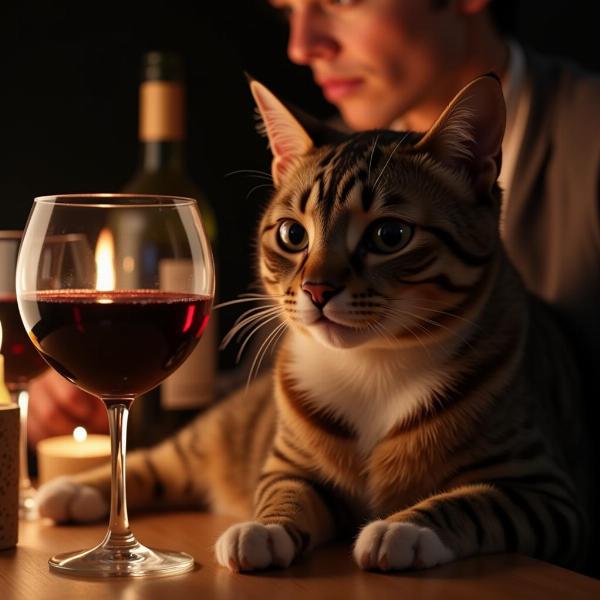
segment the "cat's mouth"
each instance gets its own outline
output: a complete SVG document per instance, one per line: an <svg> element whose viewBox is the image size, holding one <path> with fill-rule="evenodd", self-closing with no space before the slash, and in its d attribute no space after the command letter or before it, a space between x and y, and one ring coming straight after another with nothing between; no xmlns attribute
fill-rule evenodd
<svg viewBox="0 0 600 600"><path fill-rule="evenodd" d="M331 347L340 348L349 348L360 344L363 336L359 328L346 324L342 323L327 316L322 315L310 324L310 328L315 338L326 345Z"/></svg>
<svg viewBox="0 0 600 600"><path fill-rule="evenodd" d="M339 321L325 315L321 315L319 318L311 323L311 327L318 327L316 328L327 330L333 333L338 332L347 334L351 332L356 332L359 328Z"/></svg>
<svg viewBox="0 0 600 600"><path fill-rule="evenodd" d="M339 327L345 329L351 330L356 328L346 324L342 323L331 318L323 314L311 324L312 325L327 327Z"/></svg>

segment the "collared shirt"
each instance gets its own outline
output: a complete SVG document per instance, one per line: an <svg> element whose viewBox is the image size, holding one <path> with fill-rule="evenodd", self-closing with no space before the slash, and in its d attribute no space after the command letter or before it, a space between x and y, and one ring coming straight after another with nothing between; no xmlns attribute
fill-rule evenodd
<svg viewBox="0 0 600 600"><path fill-rule="evenodd" d="M503 233L504 217L509 199L514 173L528 118L531 101L531 87L527 76L524 53L522 47L512 39L509 43L509 62L506 75L501 83L506 104L506 128L502 146L502 166L498 179L498 183L504 191L500 223L500 231Z"/></svg>

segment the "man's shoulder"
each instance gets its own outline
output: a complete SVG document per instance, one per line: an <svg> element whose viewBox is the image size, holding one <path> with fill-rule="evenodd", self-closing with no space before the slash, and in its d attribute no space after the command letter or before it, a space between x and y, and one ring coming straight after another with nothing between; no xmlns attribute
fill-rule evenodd
<svg viewBox="0 0 600 600"><path fill-rule="evenodd" d="M534 94L538 94L540 98L546 103L552 100L558 115L563 122L573 119L579 121L583 118L589 119L600 126L600 112L598 108L600 104L600 74L586 69L574 61L563 57L540 53L526 48L525 53L527 68L532 82Z"/></svg>

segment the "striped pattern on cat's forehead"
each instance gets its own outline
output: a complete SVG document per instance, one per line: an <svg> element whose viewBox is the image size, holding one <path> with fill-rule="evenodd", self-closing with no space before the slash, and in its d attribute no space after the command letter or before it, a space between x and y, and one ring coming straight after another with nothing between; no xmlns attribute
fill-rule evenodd
<svg viewBox="0 0 600 600"><path fill-rule="evenodd" d="M393 156L402 148L411 147L420 138L420 134L409 132L374 131L352 135L345 143L324 147L311 159L314 163L310 181L298 196L287 197L289 203L296 206L301 213L305 213L310 199L314 198L324 223L328 222L335 208L344 206L357 184L361 184L360 201L363 211L367 212L371 207L377 187Z"/></svg>

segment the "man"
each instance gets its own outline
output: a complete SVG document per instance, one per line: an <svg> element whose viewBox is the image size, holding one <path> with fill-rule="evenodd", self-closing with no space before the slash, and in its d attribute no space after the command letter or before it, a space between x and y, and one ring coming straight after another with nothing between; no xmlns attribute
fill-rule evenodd
<svg viewBox="0 0 600 600"><path fill-rule="evenodd" d="M494 70L501 78L507 104L507 127L503 145L503 165L499 181L505 192L501 213L501 234L509 255L529 289L553 305L574 343L582 369L590 423L597 423L600 412L595 365L600 349L600 80L565 62L535 54L504 38L494 24L488 0L270 0L273 6L287 13L290 28L288 55L293 62L310 67L326 98L338 108L341 117L351 129L393 128L426 131L459 89L479 74Z"/></svg>

